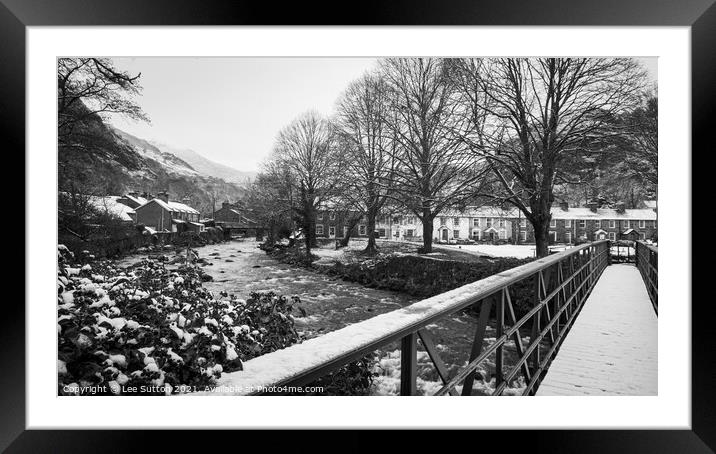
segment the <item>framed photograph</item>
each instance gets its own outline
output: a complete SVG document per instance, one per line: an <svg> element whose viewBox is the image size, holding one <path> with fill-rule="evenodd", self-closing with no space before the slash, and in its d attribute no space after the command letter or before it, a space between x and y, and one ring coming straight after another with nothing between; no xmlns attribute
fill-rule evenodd
<svg viewBox="0 0 716 454"><path fill-rule="evenodd" d="M115 450L135 449L136 441L122 430L153 429L358 429L343 439L362 443L364 429L513 429L519 448L571 452L710 452L714 449L713 340L708 304L692 305L692 149L705 142L712 115L713 50L716 10L709 0L669 6L636 1L614 5L547 1L539 4L363 5L350 17L316 7L280 9L226 2L200 7L191 2L56 3L1 0L3 120L8 150L25 151L25 305L8 306L2 336L6 349L2 396L3 420L0 447L16 452L93 450L100 441Z"/></svg>

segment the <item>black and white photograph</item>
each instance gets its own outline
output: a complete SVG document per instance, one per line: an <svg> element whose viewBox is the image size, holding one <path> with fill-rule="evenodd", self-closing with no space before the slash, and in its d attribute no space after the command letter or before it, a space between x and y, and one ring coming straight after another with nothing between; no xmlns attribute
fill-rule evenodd
<svg viewBox="0 0 716 454"><path fill-rule="evenodd" d="M659 81L656 56L437 57L428 55L384 57L313 57L63 56L56 58L57 130L57 396L323 396L658 396L658 298L658 131Z"/></svg>

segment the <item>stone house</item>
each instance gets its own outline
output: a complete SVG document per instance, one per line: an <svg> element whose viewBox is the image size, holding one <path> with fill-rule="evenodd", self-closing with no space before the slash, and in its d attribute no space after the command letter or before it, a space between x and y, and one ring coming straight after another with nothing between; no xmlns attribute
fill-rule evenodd
<svg viewBox="0 0 716 454"><path fill-rule="evenodd" d="M154 198L148 201L135 209L136 215L136 222L157 231L173 232L192 231L200 232L204 230L204 225L199 222L200 213L193 208L185 204L178 202L170 201L167 192L161 192Z"/></svg>

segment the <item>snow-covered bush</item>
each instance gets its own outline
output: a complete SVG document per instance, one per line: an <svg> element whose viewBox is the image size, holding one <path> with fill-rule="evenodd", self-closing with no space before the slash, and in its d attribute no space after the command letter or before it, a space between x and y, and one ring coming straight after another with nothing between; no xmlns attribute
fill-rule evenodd
<svg viewBox="0 0 716 454"><path fill-rule="evenodd" d="M272 293L253 293L245 300L222 293L217 300L201 285L205 274L198 268L186 266L170 271L160 261L147 259L126 269L107 261L99 261L81 266L75 264L73 254L62 246L58 246L58 358L59 394L168 394L210 385L224 372L241 370L243 360L286 347L299 341L291 313L297 298L290 300Z"/></svg>

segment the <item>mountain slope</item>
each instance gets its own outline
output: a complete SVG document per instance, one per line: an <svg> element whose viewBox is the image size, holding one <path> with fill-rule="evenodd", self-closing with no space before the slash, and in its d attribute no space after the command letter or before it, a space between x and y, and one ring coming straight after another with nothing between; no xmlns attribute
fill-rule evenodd
<svg viewBox="0 0 716 454"><path fill-rule="evenodd" d="M96 115L91 115L77 125L71 136L66 137L58 149L58 190L102 196L123 194L131 190L155 194L166 189L172 199L184 201L206 215L210 215L214 206L225 200L235 201L244 197L246 191L242 185L199 172L184 160L146 141L106 124Z"/></svg>
<svg viewBox="0 0 716 454"><path fill-rule="evenodd" d="M210 160L190 149L185 149L175 148L168 145L155 142L151 142L154 146L179 158L187 163L194 169L201 174L207 175L222 179L228 182L240 184L244 184L249 180L255 178L256 172L252 171L242 171Z"/></svg>
<svg viewBox="0 0 716 454"><path fill-rule="evenodd" d="M168 172L188 176L197 176L200 174L210 175L205 172L198 171L192 166L184 160L172 153L164 151L148 141L136 137L119 129L113 127L112 130L120 137L135 149L135 151L143 157L156 161L164 167Z"/></svg>

